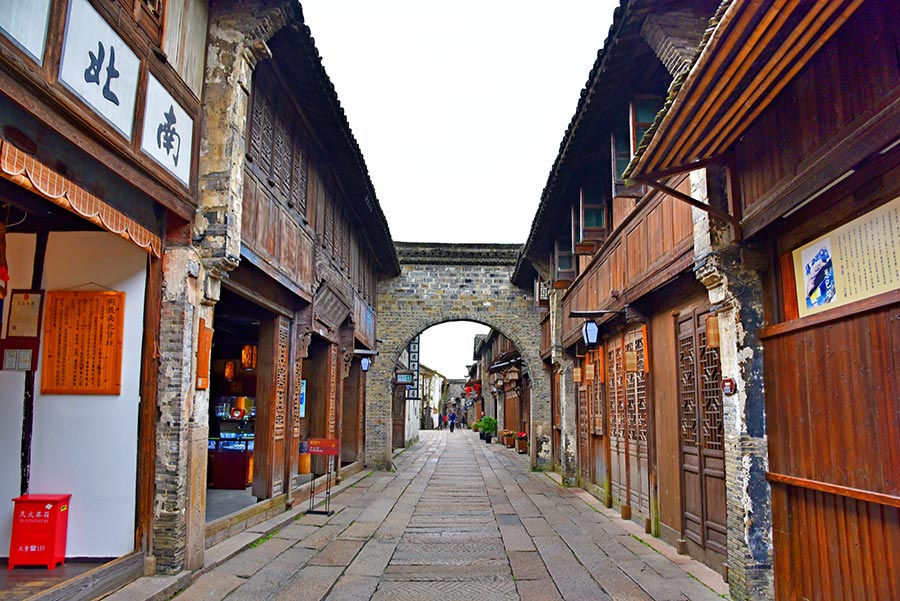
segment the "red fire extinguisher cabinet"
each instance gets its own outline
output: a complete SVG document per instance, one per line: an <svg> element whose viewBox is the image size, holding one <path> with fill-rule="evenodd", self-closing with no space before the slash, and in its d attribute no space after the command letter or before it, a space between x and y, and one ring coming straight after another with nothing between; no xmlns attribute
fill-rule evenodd
<svg viewBox="0 0 900 601"><path fill-rule="evenodd" d="M9 555L8 570L18 565L45 565L52 570L59 564L65 564L65 554L70 494L27 494L13 499L15 506Z"/></svg>

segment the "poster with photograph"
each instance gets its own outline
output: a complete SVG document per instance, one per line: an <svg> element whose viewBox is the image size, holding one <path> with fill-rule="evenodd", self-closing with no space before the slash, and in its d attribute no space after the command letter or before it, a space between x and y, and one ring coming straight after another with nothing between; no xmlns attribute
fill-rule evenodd
<svg viewBox="0 0 900 601"><path fill-rule="evenodd" d="M900 288L900 197L792 251L792 255L799 313L800 317L868 298Z"/></svg>

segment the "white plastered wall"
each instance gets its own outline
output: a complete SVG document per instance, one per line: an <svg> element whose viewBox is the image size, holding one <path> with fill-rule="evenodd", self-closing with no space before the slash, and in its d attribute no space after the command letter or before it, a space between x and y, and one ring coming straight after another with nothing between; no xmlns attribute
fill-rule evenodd
<svg viewBox="0 0 900 601"><path fill-rule="evenodd" d="M41 364L36 374L30 493L71 493L66 556L71 557L117 557L134 550L137 436L143 317L147 255L131 243L106 232L53 232L49 235L42 288L46 290L100 290L107 288L125 292L125 304L121 393L117 395L44 395L40 393ZM24 376L20 373L0 372L0 397L4 418L0 423L0 440L4 451L0 457L0 493L13 492L7 498L18 495ZM30 288L34 242L12 233L8 238L12 288ZM0 554L7 555L13 504L0 499Z"/></svg>

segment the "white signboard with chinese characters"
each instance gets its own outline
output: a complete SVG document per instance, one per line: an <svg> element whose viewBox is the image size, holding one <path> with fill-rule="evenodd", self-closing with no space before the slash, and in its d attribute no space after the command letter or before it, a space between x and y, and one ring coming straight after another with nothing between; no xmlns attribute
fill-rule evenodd
<svg viewBox="0 0 900 601"><path fill-rule="evenodd" d="M49 18L50 0L0 0L0 30L33 59L39 64L42 64L46 41L46 36Z"/></svg>
<svg viewBox="0 0 900 601"><path fill-rule="evenodd" d="M144 115L142 142L142 151L149 155L179 179L183 184L188 185L190 174L192 150L193 120L151 73L148 78L146 108Z"/></svg>
<svg viewBox="0 0 900 601"><path fill-rule="evenodd" d="M116 33L86 0L71 0L66 24L59 78L61 82L111 124L127 139L131 138L140 65L139 59Z"/></svg>

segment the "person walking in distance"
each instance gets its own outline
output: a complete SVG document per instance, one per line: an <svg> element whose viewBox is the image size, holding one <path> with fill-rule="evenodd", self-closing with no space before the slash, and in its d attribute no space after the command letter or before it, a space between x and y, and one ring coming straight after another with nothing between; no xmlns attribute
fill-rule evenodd
<svg viewBox="0 0 900 601"><path fill-rule="evenodd" d="M454 430L455 426L457 417L455 412L451 412L449 416L450 430L451 434Z"/></svg>

